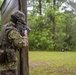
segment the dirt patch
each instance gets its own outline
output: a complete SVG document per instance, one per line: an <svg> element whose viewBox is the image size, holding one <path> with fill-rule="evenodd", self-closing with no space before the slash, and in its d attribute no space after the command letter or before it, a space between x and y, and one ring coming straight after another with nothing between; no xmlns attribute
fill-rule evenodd
<svg viewBox="0 0 76 75"><path fill-rule="evenodd" d="M30 61L29 63L30 69L36 73L38 73L42 74L46 73L46 75L52 75L50 74L55 75L57 74L58 75L76 75L76 67L72 67L68 69L69 68L65 67L65 65L60 66L56 67L55 66L53 63L49 62L34 62ZM40 70L35 68L38 68L39 66Z"/></svg>
<svg viewBox="0 0 76 75"><path fill-rule="evenodd" d="M32 68L36 68L40 66L43 67L47 65L51 65L51 62L34 62L30 61L29 64L30 67Z"/></svg>

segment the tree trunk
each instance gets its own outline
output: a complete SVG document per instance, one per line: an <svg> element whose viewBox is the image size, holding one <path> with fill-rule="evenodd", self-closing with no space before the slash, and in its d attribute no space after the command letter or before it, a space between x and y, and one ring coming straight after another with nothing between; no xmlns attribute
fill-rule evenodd
<svg viewBox="0 0 76 75"><path fill-rule="evenodd" d="M42 7L41 0L39 0L39 10L40 16L42 13L42 9L41 11Z"/></svg>
<svg viewBox="0 0 76 75"><path fill-rule="evenodd" d="M20 75L29 75L29 65L28 62L29 64L28 59L28 47L26 47L26 49L20 51ZM20 9L25 15L25 22L27 22L27 0L20 0L19 4L20 2ZM28 37L28 36L27 35L27 37Z"/></svg>
<svg viewBox="0 0 76 75"><path fill-rule="evenodd" d="M25 15L26 20L25 18L26 23L27 21L27 0L20 0L20 7L21 5L20 9Z"/></svg>
<svg viewBox="0 0 76 75"><path fill-rule="evenodd" d="M35 14L34 5L34 0L33 1L33 16Z"/></svg>
<svg viewBox="0 0 76 75"><path fill-rule="evenodd" d="M56 8L55 10L56 0L53 0L53 3L54 15L52 19L53 23L53 27L52 34L53 34L52 38L54 42L55 45L55 33L56 29L55 26L56 28L55 16L55 12ZM55 47L54 45L54 49L55 51Z"/></svg>

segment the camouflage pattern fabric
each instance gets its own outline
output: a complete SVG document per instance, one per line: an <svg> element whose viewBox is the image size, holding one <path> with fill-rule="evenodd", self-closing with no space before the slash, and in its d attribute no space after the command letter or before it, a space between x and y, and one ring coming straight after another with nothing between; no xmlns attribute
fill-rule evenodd
<svg viewBox="0 0 76 75"><path fill-rule="evenodd" d="M17 71L15 70L3 70L5 71L0 71L0 75L17 75Z"/></svg>
<svg viewBox="0 0 76 75"><path fill-rule="evenodd" d="M7 38L12 41L12 44L18 48L22 48L22 49L24 48L25 49L26 46L28 46L27 36L23 36L23 38L18 31L15 30L12 30L8 33L8 37ZM10 69L10 70L17 69L17 65L18 63L17 62L18 62L18 60L17 57L15 57L16 58L16 61L15 62L12 61L12 62L9 63L6 63L6 64L0 64L0 71L9 70ZM11 74L5 74L5 75L11 75ZM10 49L10 51L13 49ZM10 54L7 55L10 56ZM0 75L3 75L3 74L0 74ZM12 57L8 58L9 59ZM7 49L8 52L8 49ZM10 61L10 60L9 60ZM9 72L10 73L10 72Z"/></svg>
<svg viewBox="0 0 76 75"><path fill-rule="evenodd" d="M24 31L24 35L26 36L21 35L23 36L21 36L20 30L17 28L19 24L17 23L19 22L23 25L27 25L23 22L25 21L25 16L23 12L17 11L12 14L11 15L11 19L10 20L11 22L3 26L4 30L2 31L2 35L0 37L1 37L0 40L1 38L0 45L4 48L2 48L4 52L4 49L6 53L5 54L2 52L0 52L0 56L6 55L6 58L4 57L1 57L0 60L1 62L1 60L5 63L0 63L0 75L18 75L16 69L17 71L18 60L16 56L16 52L14 51L18 50L22 50L20 49L24 50L28 45L27 33L25 33L26 29ZM2 58L6 59L5 60L2 60ZM20 26L22 27L21 24Z"/></svg>
<svg viewBox="0 0 76 75"><path fill-rule="evenodd" d="M18 32L14 30L12 30L8 35L9 40L12 40L15 46L20 48L24 48L24 47L28 46L28 44L27 37L25 36L22 37L19 32Z"/></svg>

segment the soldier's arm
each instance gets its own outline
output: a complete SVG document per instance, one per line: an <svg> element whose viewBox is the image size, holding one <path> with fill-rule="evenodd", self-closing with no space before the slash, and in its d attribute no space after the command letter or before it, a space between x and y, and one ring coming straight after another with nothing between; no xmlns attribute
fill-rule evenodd
<svg viewBox="0 0 76 75"><path fill-rule="evenodd" d="M13 40L11 41L15 44L14 45L20 48L28 46L28 41L26 36L22 37L19 32L15 31L17 30L13 30L9 32L8 37L9 40Z"/></svg>

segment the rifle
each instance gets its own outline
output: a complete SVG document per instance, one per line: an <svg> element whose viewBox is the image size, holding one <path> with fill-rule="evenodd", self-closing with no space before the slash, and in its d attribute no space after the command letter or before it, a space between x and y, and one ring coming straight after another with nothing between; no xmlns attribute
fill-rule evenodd
<svg viewBox="0 0 76 75"><path fill-rule="evenodd" d="M29 32L32 30L27 26L26 22L21 21L23 20L18 20L16 27L19 29L21 35L24 36L25 36L25 31L27 30Z"/></svg>

